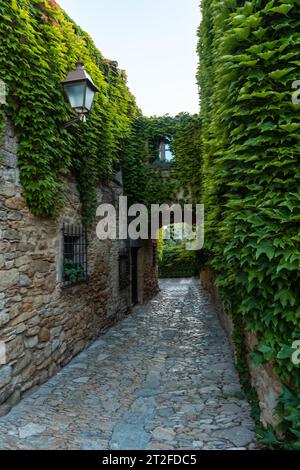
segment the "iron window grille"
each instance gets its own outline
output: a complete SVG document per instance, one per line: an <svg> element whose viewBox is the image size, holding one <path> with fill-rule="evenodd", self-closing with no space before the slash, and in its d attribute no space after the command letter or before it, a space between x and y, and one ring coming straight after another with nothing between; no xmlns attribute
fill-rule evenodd
<svg viewBox="0 0 300 470"><path fill-rule="evenodd" d="M67 286L88 280L87 251L87 233L85 228L80 225L74 225L64 224L63 227L63 285Z"/></svg>
<svg viewBox="0 0 300 470"><path fill-rule="evenodd" d="M122 252L121 252L119 256L119 284L120 290L123 290L127 288L130 284L130 261L129 252L130 251L126 250Z"/></svg>

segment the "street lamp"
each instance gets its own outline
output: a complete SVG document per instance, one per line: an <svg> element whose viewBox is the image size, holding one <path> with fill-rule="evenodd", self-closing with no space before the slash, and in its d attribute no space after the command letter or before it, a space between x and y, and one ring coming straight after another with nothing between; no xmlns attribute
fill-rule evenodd
<svg viewBox="0 0 300 470"><path fill-rule="evenodd" d="M70 104L71 108L75 110L78 115L70 121L64 124L64 127L68 127L79 121L86 122L86 117L91 110L96 93L98 90L89 74L85 70L83 62L78 62L74 71L69 72L63 83L64 88Z"/></svg>

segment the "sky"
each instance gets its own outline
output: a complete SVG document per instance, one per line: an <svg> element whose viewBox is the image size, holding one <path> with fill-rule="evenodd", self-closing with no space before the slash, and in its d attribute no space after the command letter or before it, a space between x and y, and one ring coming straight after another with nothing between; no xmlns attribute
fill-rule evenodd
<svg viewBox="0 0 300 470"><path fill-rule="evenodd" d="M181 112L197 113L199 109L198 91L195 78L198 62L196 51L197 43L197 29L200 23L201 17L199 4L201 0L57 0L60 5L76 23L92 36L97 47L106 58L118 61L119 67L126 70L128 77L128 84L137 101L138 105L146 116L170 114L174 116Z"/></svg>

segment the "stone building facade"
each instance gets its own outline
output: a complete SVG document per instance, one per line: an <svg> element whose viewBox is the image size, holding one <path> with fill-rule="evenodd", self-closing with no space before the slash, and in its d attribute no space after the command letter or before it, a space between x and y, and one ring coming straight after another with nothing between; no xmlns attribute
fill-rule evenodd
<svg viewBox="0 0 300 470"><path fill-rule="evenodd" d="M128 241L101 241L97 238L95 226L87 232L84 246L83 261L87 268L87 278L82 282L65 282L64 265L66 253L66 241L76 247L84 232L81 225L81 207L75 179L70 175L66 180L64 195L64 208L56 220L40 219L31 214L22 196L17 159L17 143L13 128L10 124L5 133L4 145L1 149L0 172L0 378L0 406L5 411L18 402L22 396L52 376L95 339L108 327L128 315L136 302L142 303L158 292L157 267L154 245L151 240L142 242L140 246L132 248ZM98 202L116 202L122 193L122 185L116 181L98 185ZM121 283L121 257L127 264ZM65 234L66 227L76 231ZM133 283L137 289L133 296ZM129 278L124 283L124 275ZM133 264L133 252L136 259Z"/></svg>

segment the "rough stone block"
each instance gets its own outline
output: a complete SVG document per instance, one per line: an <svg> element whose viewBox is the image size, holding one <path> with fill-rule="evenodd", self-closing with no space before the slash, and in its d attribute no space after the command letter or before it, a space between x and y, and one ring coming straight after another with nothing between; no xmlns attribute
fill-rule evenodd
<svg viewBox="0 0 300 470"><path fill-rule="evenodd" d="M7 353L6 351L8 361L11 361L18 358L23 355L24 349L24 344L23 340L21 336L17 336L15 339L6 343L7 349Z"/></svg>
<svg viewBox="0 0 300 470"><path fill-rule="evenodd" d="M16 376L29 365L32 359L31 354L28 352L26 352L24 357L23 357L19 360L17 362L14 366L13 369L13 375Z"/></svg>
<svg viewBox="0 0 300 470"><path fill-rule="evenodd" d="M4 180L4 183L2 180L0 188L0 194L4 196L11 197L15 195L16 193L16 188L15 184Z"/></svg>
<svg viewBox="0 0 300 470"><path fill-rule="evenodd" d="M25 208L26 206L24 199L19 195L17 195L15 196L10 198L5 201L5 206L10 209L21 210Z"/></svg>
<svg viewBox="0 0 300 470"><path fill-rule="evenodd" d="M4 367L0 367L0 388L1 388L10 383L12 376L12 367L10 366L2 366Z"/></svg>
<svg viewBox="0 0 300 470"><path fill-rule="evenodd" d="M50 338L50 333L48 329L46 328L42 328L39 332L39 341L42 342L48 342Z"/></svg>
<svg viewBox="0 0 300 470"><path fill-rule="evenodd" d="M20 277L20 286L25 287L29 287L32 283L31 279L25 274L21 274Z"/></svg>
<svg viewBox="0 0 300 470"><path fill-rule="evenodd" d="M33 260L32 263L32 268L34 272L42 273L46 273L49 272L51 265L48 261L46 261L39 259L41 260Z"/></svg>
<svg viewBox="0 0 300 470"><path fill-rule="evenodd" d="M5 313L1 313L0 316L0 328L1 328L9 322L10 318L9 314Z"/></svg>
<svg viewBox="0 0 300 470"><path fill-rule="evenodd" d="M28 380L32 378L36 371L36 366L32 365L29 365L28 367L23 370L21 374L21 378L23 383L28 381Z"/></svg>
<svg viewBox="0 0 300 470"><path fill-rule="evenodd" d="M24 339L25 347L31 349L38 345L38 336L36 335L37 336L27 337Z"/></svg>
<svg viewBox="0 0 300 470"><path fill-rule="evenodd" d="M11 269L9 270L1 270L0 273L0 290L4 291L18 284L19 280L19 273L17 269Z"/></svg>

